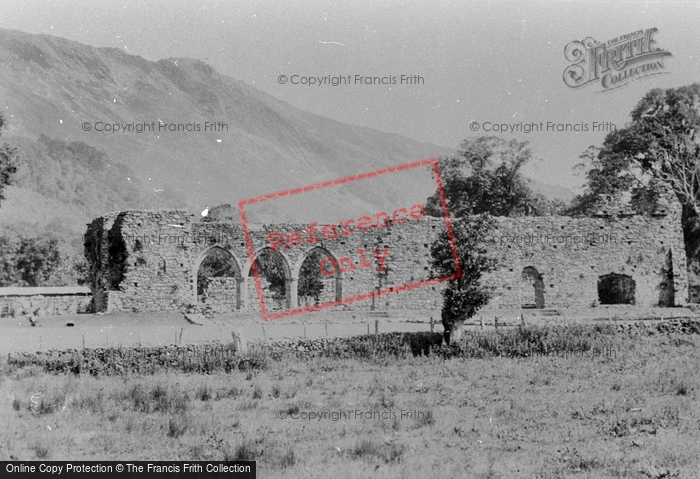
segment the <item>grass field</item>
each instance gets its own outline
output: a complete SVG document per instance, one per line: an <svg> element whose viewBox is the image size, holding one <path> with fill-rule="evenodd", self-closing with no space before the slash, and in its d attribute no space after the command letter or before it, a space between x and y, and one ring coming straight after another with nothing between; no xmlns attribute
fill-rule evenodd
<svg viewBox="0 0 700 479"><path fill-rule="evenodd" d="M165 373L103 377L51 375L32 367L9 371L5 364L0 381L0 460L69 459L102 460L258 460L258 477L315 477L618 478L700 477L700 357L698 336L680 334L631 337L619 334L606 336L604 354L590 356L462 359L380 356L364 359L267 360L265 369L206 375Z"/></svg>

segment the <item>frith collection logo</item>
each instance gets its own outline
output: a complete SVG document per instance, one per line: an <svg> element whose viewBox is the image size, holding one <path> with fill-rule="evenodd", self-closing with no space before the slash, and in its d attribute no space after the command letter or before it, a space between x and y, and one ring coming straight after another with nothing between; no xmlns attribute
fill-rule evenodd
<svg viewBox="0 0 700 479"><path fill-rule="evenodd" d="M573 63L565 69L563 77L565 84L572 88L579 88L599 81L602 88L599 92L609 91L618 88L638 79L657 74L668 73L665 69L664 58L672 56L670 52L657 47L654 35L659 29L650 28L619 36L606 42L599 42L590 37L580 41L573 41L566 45L564 51L566 60Z"/></svg>

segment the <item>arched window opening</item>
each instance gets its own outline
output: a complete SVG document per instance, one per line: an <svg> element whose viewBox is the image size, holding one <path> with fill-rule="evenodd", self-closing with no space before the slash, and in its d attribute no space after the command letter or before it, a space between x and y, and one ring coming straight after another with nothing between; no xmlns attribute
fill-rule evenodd
<svg viewBox="0 0 700 479"><path fill-rule="evenodd" d="M531 309L543 309L545 305L544 290L544 283L541 275L535 267L528 266L522 269L520 290L521 292L521 307Z"/></svg>
<svg viewBox="0 0 700 479"><path fill-rule="evenodd" d="M252 303L257 311L261 307L254 277L254 270L256 270L261 283L265 307L267 311L277 311L289 308L290 294L288 290L290 285L290 277L289 268L283 256L277 251L266 248L259 252L256 258L254 267L250 267L249 277L252 279L249 281L250 289L249 293L251 298L256 298Z"/></svg>
<svg viewBox="0 0 700 479"><path fill-rule="evenodd" d="M235 309L240 309L241 292L240 291L241 273L232 255L228 252L220 248L212 248L206 255L200 264L197 275L197 296L198 302L220 306L230 306Z"/></svg>
<svg viewBox="0 0 700 479"><path fill-rule="evenodd" d="M309 252L303 262L299 271L298 290L298 306L305 307L341 300L342 296L342 278L337 263L337 259L332 256L329 252L321 248L315 248Z"/></svg>

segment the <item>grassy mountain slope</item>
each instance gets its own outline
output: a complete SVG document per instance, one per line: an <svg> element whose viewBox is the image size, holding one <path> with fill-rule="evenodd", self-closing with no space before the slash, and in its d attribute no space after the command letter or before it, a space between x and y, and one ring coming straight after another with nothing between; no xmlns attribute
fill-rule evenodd
<svg viewBox="0 0 700 479"><path fill-rule="evenodd" d="M151 62L112 48L95 48L52 36L28 34L10 30L0 30L0 98L10 124L10 138L38 139L41 134L68 142L79 141L104 151L109 158L133 170L145 191L163 190L171 199L182 198L191 212L200 211L205 205L236 203L239 199L449 153L450 149L420 143L397 135L345 124L299 110L243 83L220 74L202 61L187 59L170 59ZM106 132L94 131L97 122L125 125L148 124L161 131L161 124L199 125L200 131ZM329 210L350 204L366 207L365 196L348 192L318 207ZM406 201L425 194L408 185L397 185L391 193ZM228 131L204 131L206 122L227 124ZM83 122L90 122L91 131L83 131Z"/></svg>

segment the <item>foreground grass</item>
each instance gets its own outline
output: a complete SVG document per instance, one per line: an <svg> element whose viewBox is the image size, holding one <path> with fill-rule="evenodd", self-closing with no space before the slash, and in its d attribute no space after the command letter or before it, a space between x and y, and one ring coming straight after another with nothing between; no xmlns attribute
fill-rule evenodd
<svg viewBox="0 0 700 479"><path fill-rule="evenodd" d="M112 460L258 460L259 477L412 477L547 478L551 477L630 478L698 477L700 466L700 406L697 401L700 384L698 336L615 337L613 352L592 358L560 357L442 359L438 357L378 358L370 360L320 358L309 360L270 361L266 369L204 375L163 373L146 376L97 377L47 374L35 368L23 368L0 375L0 460L69 459ZM302 416L325 413L325 417L303 420Z"/></svg>

